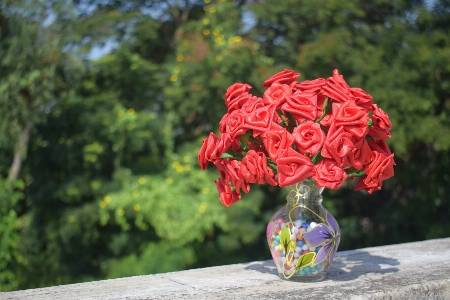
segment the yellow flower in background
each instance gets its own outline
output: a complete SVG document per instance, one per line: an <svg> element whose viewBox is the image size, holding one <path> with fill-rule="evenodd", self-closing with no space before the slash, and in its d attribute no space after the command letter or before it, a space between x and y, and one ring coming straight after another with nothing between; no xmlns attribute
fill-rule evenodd
<svg viewBox="0 0 450 300"><path fill-rule="evenodd" d="M212 0L204 0L204 3L209 4L211 1Z"/></svg>
<svg viewBox="0 0 450 300"><path fill-rule="evenodd" d="M184 156L183 159L184 162L187 163L190 161L190 157L188 156Z"/></svg>
<svg viewBox="0 0 450 300"><path fill-rule="evenodd" d="M204 213L207 207L207 203L206 202L202 202L198 209L198 210L200 213Z"/></svg>
<svg viewBox="0 0 450 300"><path fill-rule="evenodd" d="M202 20L204 21L202 21L204 25L206 25L210 23L210 20L206 18L204 19Z"/></svg>
<svg viewBox="0 0 450 300"><path fill-rule="evenodd" d="M107 195L107 196L104 197L104 202L106 203L110 203L112 199L111 197Z"/></svg>
<svg viewBox="0 0 450 300"><path fill-rule="evenodd" d="M136 212L140 210L141 208L139 204L135 204L133 207L133 208Z"/></svg>
<svg viewBox="0 0 450 300"><path fill-rule="evenodd" d="M214 36L218 36L220 33L220 31L218 30L213 30L213 34Z"/></svg>
<svg viewBox="0 0 450 300"><path fill-rule="evenodd" d="M217 61L221 61L223 58L223 56L221 55L217 55L216 58Z"/></svg>
<svg viewBox="0 0 450 300"><path fill-rule="evenodd" d="M102 209L106 207L106 203L102 201L99 203L100 208L102 208Z"/></svg>
<svg viewBox="0 0 450 300"><path fill-rule="evenodd" d="M123 209L119 209L118 211L118 215L121 216L122 216L126 213L125 212Z"/></svg>
<svg viewBox="0 0 450 300"><path fill-rule="evenodd" d="M132 115L136 112L135 111L133 108L129 108L128 110L128 114L131 115Z"/></svg>
<svg viewBox="0 0 450 300"><path fill-rule="evenodd" d="M177 73L179 73L181 70L181 68L177 66L177 67L174 68L174 72Z"/></svg>
<svg viewBox="0 0 450 300"><path fill-rule="evenodd" d="M139 184L143 185L146 181L145 178L141 177L140 179L139 177L139 181L138 179Z"/></svg>
<svg viewBox="0 0 450 300"><path fill-rule="evenodd" d="M204 31L203 29L203 34L206 36L210 34L210 30L209 29L205 29Z"/></svg>
<svg viewBox="0 0 450 300"><path fill-rule="evenodd" d="M209 188L205 187L202 189L202 193L204 194L208 194L209 192Z"/></svg>
<svg viewBox="0 0 450 300"><path fill-rule="evenodd" d="M184 56L182 55L178 55L176 59L177 59L178 62L182 62L184 60Z"/></svg>
<svg viewBox="0 0 450 300"><path fill-rule="evenodd" d="M166 183L170 185L171 184L173 183L173 179L169 177L170 178L166 178Z"/></svg>
<svg viewBox="0 0 450 300"><path fill-rule="evenodd" d="M170 79L172 82L176 82L178 80L178 76L176 75L172 75L170 78Z"/></svg>
<svg viewBox="0 0 450 300"><path fill-rule="evenodd" d="M124 115L124 111L123 110L119 110L117 114L119 117L123 116Z"/></svg>

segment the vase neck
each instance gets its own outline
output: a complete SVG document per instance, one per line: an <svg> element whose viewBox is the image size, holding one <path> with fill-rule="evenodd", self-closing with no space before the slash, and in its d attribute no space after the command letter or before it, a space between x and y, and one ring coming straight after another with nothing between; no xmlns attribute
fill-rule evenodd
<svg viewBox="0 0 450 300"><path fill-rule="evenodd" d="M287 187L288 191L287 201L289 205L304 204L320 204L323 199L321 194L324 188L318 188L314 180L308 178L294 185Z"/></svg>

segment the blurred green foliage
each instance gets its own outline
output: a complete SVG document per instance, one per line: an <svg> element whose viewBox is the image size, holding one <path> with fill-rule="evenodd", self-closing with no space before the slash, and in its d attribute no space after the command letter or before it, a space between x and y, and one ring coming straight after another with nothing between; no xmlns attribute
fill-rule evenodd
<svg viewBox="0 0 450 300"><path fill-rule="evenodd" d="M389 115L393 124L390 146L396 155L395 177L385 182L382 191L370 195L352 191L352 181L337 191L325 191L323 204L335 215L342 228L341 250L450 236L450 45L450 6L448 1L423 2L416 0L386 1L325 0L247 1L163 1L153 0L103 1L93 0L55 1L0 0L0 291L5 291L266 259L270 258L264 232L268 220L284 203L285 191L269 186L256 187L230 208L221 205L213 182L219 175L213 168L205 172L200 170L196 156L202 140L211 131L217 131L219 122L226 109L222 99L227 87L238 81L253 85L252 93L260 96L263 91L262 81L286 67L302 73L301 80L330 76L333 69L338 68L350 85L364 88ZM95 59L88 58L103 46L110 52ZM11 176L15 159L20 160L18 176Z"/></svg>

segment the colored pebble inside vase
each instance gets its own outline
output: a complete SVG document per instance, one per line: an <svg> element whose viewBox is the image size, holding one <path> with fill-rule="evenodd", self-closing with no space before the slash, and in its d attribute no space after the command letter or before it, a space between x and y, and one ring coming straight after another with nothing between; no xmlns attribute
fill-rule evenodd
<svg viewBox="0 0 450 300"><path fill-rule="evenodd" d="M320 273L326 272L329 267L329 263L328 258L318 264L314 264L315 259L322 246L313 247L307 243L303 236L307 232L309 232L319 224L312 222L308 223L301 220L296 220L292 222L286 222L280 218L274 225L274 230L271 235L269 244L272 255L277 266L278 271L284 278L288 279L297 276L310 276L313 282L315 277L320 277ZM302 259L301 263L298 259Z"/></svg>

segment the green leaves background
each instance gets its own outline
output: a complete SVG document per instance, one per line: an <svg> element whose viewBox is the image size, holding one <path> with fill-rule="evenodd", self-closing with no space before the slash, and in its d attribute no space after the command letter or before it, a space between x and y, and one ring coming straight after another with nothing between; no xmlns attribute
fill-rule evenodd
<svg viewBox="0 0 450 300"><path fill-rule="evenodd" d="M135 0L119 1L76 0L72 1L22 1L0 0L0 9L0 290L4 291L224 264L270 259L264 233L268 220L285 202L285 192L275 187L257 186L229 209L220 204L214 183L219 174L212 168L202 172L196 162L197 150L210 131L217 131L218 124L226 109L223 99L227 87L236 81L253 85L252 94L262 96L264 79L285 68L302 73L301 80L330 76L333 69L338 68L350 85L365 89L391 118L393 129L389 144L396 156L395 177L385 182L382 191L369 195L352 191L354 183L348 182L341 190L324 192L324 205L339 220L342 236L340 250L450 236L450 179L448 171L450 164L450 68L450 18L448 2L323 0L255 1L172 1L168 2ZM19 177L7 180L15 153L23 159ZM31 128L26 148L17 147L28 123ZM105 44L107 54L90 59Z"/></svg>

